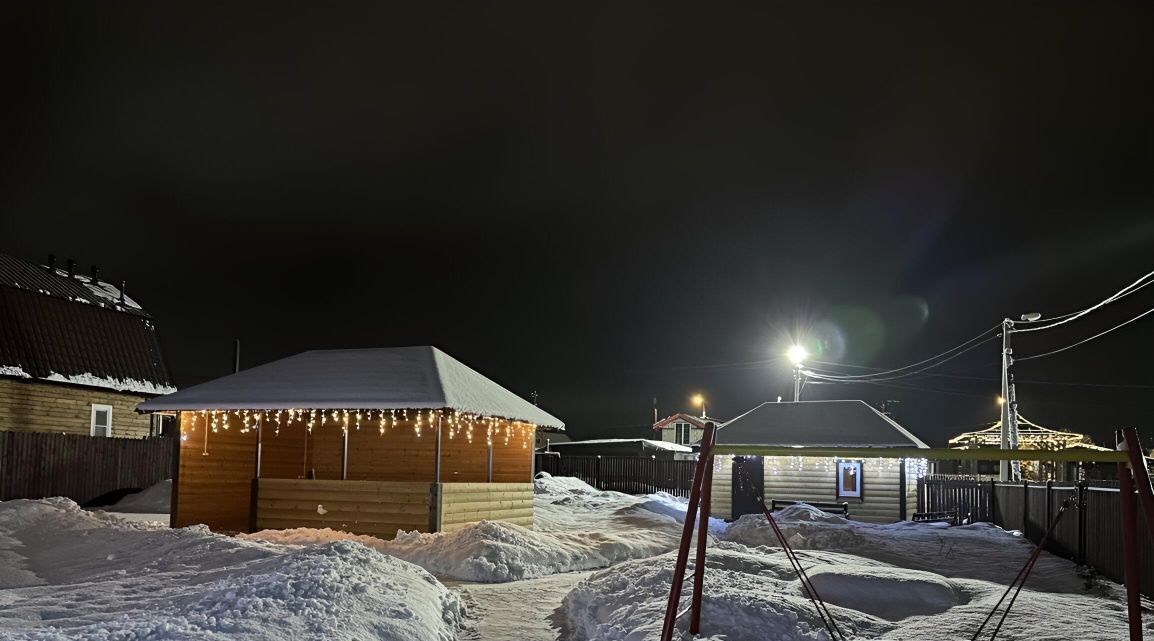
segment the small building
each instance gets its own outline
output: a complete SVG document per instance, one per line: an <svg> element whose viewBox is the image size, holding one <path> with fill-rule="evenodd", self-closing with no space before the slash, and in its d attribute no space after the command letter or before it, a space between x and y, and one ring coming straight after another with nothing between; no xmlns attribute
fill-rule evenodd
<svg viewBox="0 0 1154 641"><path fill-rule="evenodd" d="M55 268L53 260L41 267L8 255L0 255L0 430L62 433L106 437L141 437L160 434L161 424L134 411L139 402L175 391L161 351L154 320L124 289L102 280L96 267L87 275L77 274L71 261L66 269Z"/></svg>
<svg viewBox="0 0 1154 641"><path fill-rule="evenodd" d="M563 429L563 422L432 346L308 351L142 403L140 411L177 414L182 438L172 500L171 525L176 527L202 523L219 532L313 527L392 538L399 529L427 532L448 531L479 520L501 520L529 526L533 521L533 441L537 425Z"/></svg>
<svg viewBox="0 0 1154 641"><path fill-rule="evenodd" d="M887 524L905 518L907 507L916 505L916 481L925 471L926 459L839 457L836 448L929 448L926 444L891 419L860 400L834 400L764 403L720 426L716 438L718 446L761 446L796 449L796 455L768 456L741 456L719 455L715 457L711 510L714 517L734 519L744 514L761 512L754 495L759 492L769 506L772 499L816 503L848 503L850 519Z"/></svg>
<svg viewBox="0 0 1154 641"><path fill-rule="evenodd" d="M536 432L534 446L534 450L540 450L547 449L551 444L566 443L571 441L570 436L566 433L564 429L546 428L539 426Z"/></svg>
<svg viewBox="0 0 1154 641"><path fill-rule="evenodd" d="M706 416L699 417L684 413L678 413L660 420L653 424L652 428L659 436L656 440L683 445L690 445L699 443L703 435L706 422L722 423L716 419Z"/></svg>
<svg viewBox="0 0 1154 641"><path fill-rule="evenodd" d="M548 451L567 456L638 456L676 459L680 455L691 459L693 450L690 446L647 439L616 439L610 438L552 443Z"/></svg>
<svg viewBox="0 0 1154 641"><path fill-rule="evenodd" d="M1018 419L1018 449L1059 451L1063 450L1110 451L1114 449L1096 445L1088 435L1041 426L1020 415ZM1088 462L1021 461L1022 478L1031 482L1117 479L1116 465ZM1001 420L984 429L963 433L949 439L949 448L954 449L1001 449ZM994 479L999 477L999 461L941 461L936 464L936 472Z"/></svg>

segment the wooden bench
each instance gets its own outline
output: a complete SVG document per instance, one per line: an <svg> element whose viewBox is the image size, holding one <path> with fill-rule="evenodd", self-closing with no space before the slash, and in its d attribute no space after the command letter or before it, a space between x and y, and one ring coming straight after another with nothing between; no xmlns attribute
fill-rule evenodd
<svg viewBox="0 0 1154 641"><path fill-rule="evenodd" d="M839 503L835 502L815 502L795 500L787 500L771 499L771 512L776 512L789 506L805 504L813 507L827 513L849 517L849 508L848 503L844 502Z"/></svg>
<svg viewBox="0 0 1154 641"><path fill-rule="evenodd" d="M912 519L914 522L931 523L947 523L952 526L957 526L961 523L959 511L955 510L932 512L915 512Z"/></svg>

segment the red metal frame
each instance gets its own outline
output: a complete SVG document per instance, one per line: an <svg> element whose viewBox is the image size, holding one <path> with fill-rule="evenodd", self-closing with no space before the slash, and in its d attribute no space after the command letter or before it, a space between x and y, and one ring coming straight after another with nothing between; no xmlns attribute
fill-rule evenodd
<svg viewBox="0 0 1154 641"><path fill-rule="evenodd" d="M1124 581L1126 589L1130 641L1143 641L1140 589L1137 520L1138 502L1135 498L1135 492L1141 500L1150 535L1154 535L1154 493L1140 440L1134 428L1126 428L1116 433L1117 448L1128 452L1129 463L1118 463L1124 560Z"/></svg>
<svg viewBox="0 0 1154 641"><path fill-rule="evenodd" d="M684 580L695 519L698 511L706 469L711 460L715 433L715 424L709 421L706 425L701 444L700 456L695 470L680 543L662 629L661 641L671 641L677 617L677 609ZM703 552L700 568L704 571ZM700 599L699 592L695 592L695 598Z"/></svg>
<svg viewBox="0 0 1154 641"><path fill-rule="evenodd" d="M711 454L707 459L704 475L702 481L698 536L694 571L689 630L691 634L698 634L700 630L700 616L705 568L706 545L708 540L712 480L714 464L714 458Z"/></svg>

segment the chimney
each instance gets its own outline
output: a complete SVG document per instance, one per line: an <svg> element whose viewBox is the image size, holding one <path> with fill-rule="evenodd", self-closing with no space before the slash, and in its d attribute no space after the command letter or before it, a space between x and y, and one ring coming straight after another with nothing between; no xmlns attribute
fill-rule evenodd
<svg viewBox="0 0 1154 641"><path fill-rule="evenodd" d="M100 280L99 279L100 270L98 266L94 265L91 268L91 284L99 284Z"/></svg>
<svg viewBox="0 0 1154 641"><path fill-rule="evenodd" d="M119 302L122 306L125 304L125 298L126 280L121 282L119 297Z"/></svg>
<svg viewBox="0 0 1154 641"><path fill-rule="evenodd" d="M76 262L72 259L68 259L66 264L67 266L67 274L69 278L73 278L74 276Z"/></svg>
<svg viewBox="0 0 1154 641"><path fill-rule="evenodd" d="M49 254L47 263L46 268L51 272L55 272L56 254Z"/></svg>

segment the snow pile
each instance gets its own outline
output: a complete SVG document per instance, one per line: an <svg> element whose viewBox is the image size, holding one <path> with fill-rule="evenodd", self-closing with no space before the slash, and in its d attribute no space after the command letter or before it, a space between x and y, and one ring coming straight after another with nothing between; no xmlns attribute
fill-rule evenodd
<svg viewBox="0 0 1154 641"><path fill-rule="evenodd" d="M629 559L659 554L669 549L666 543L647 543L598 532L547 533L534 531L512 523L481 521L447 533L400 532L394 540L389 541L337 531L308 529L263 531L241 537L293 545L307 545L329 540L355 540L386 554L414 563L439 576L478 582L506 582L538 577L556 573L601 568Z"/></svg>
<svg viewBox="0 0 1154 641"><path fill-rule="evenodd" d="M702 605L703 632L709 637L735 641L762 641L769 639L788 641L828 641L828 636L816 612L791 577L792 571L783 554L760 554L735 546L712 548L708 556ZM675 555L671 553L654 559L630 562L594 574L574 588L563 601L573 637L595 641L639 641L658 638L672 578ZM881 632L884 628L880 621L861 613L830 605L845 635ZM688 587L684 592L682 606L688 605Z"/></svg>
<svg viewBox="0 0 1154 641"><path fill-rule="evenodd" d="M424 570L398 559L385 556L350 541L294 549L215 535L202 526L173 530L131 523L81 510L75 503L64 499L0 502L0 625L4 638L50 641L69 639L213 639L278 640L287 638L366 639L448 641L454 638L463 614L460 599Z"/></svg>
<svg viewBox="0 0 1154 641"><path fill-rule="evenodd" d="M827 604L835 604L890 620L900 620L911 616L941 613L967 599L949 581L937 574L913 570L878 567L838 565L807 572L815 588Z"/></svg>
<svg viewBox="0 0 1154 641"><path fill-rule="evenodd" d="M113 505L103 508L106 511L115 512L161 514L170 512L170 503L172 483L170 479L166 479L135 494L129 494Z"/></svg>
<svg viewBox="0 0 1154 641"><path fill-rule="evenodd" d="M656 556L677 547L686 510L686 500L664 493L638 497L596 489L575 478L553 477L542 473L536 482L534 529L498 521L474 522L452 532L439 533L401 532L391 541L326 529L267 530L240 537L290 545L307 545L337 540L353 540L390 555L412 562L439 576L474 582L509 582L564 572L603 568L626 560ZM711 531L724 532L725 523L711 518Z"/></svg>
<svg viewBox="0 0 1154 641"><path fill-rule="evenodd" d="M874 525L852 522L801 505L776 514L784 534L798 549L799 559L847 637L916 641L970 638L1030 554L1031 546L1019 536L988 525L953 527L907 523ZM702 621L702 637L730 641L762 639L824 639L828 638L765 518L749 516L737 522L708 550ZM1003 629L1002 637L1044 641L1078 639L1105 641L1126 637L1125 605L1117 585L1087 590L1072 563L1043 552ZM673 553L653 559L629 562L592 574L572 590L563 603L574 637L602 641L645 641L658 638L672 575ZM688 606L689 587L684 587L681 608Z"/></svg>
<svg viewBox="0 0 1154 641"><path fill-rule="evenodd" d="M774 515L790 546L800 550L836 550L906 568L932 572L948 577L977 579L1009 584L1032 550L1032 544L1015 532L1008 532L985 522L952 528L942 524L926 524L907 522L879 525L846 520L833 515L818 516L818 510L795 511L805 506L793 506ZM1037 562L1028 581L1028 587L1057 592L1082 592L1085 582L1072 570L1069 561L1044 553ZM745 515L730 525L721 538L753 547L762 546L778 547L778 540L763 515Z"/></svg>

